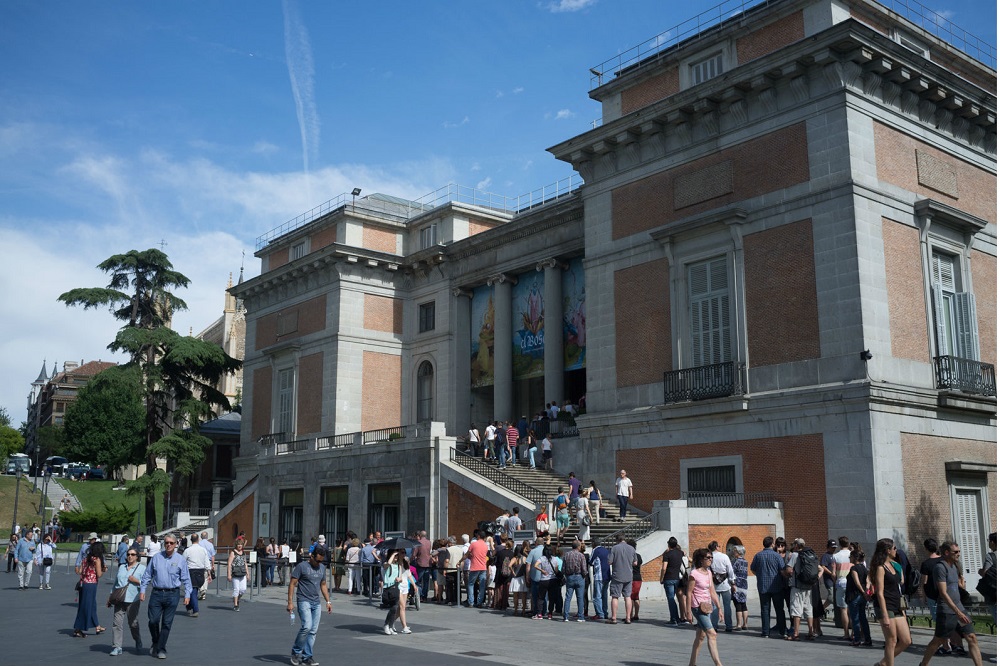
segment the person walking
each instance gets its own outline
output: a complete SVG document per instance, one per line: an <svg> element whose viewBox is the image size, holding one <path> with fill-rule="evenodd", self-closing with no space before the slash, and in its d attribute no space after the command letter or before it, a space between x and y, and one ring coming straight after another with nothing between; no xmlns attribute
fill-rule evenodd
<svg viewBox="0 0 1000 666"><path fill-rule="evenodd" d="M150 654L160 659L167 659L166 647L182 589L185 607L189 602L193 591L186 560L176 552L178 538L171 534L164 537L162 550L150 558L140 580L140 602L145 601L147 587L152 586L147 612L152 644L150 648Z"/></svg>
<svg viewBox="0 0 1000 666"><path fill-rule="evenodd" d="M233 610L238 612L240 609L239 604L241 599L247 588L248 559L245 549L245 540L238 537L230 554L227 563L227 578L230 582L232 586L233 606Z"/></svg>
<svg viewBox="0 0 1000 666"><path fill-rule="evenodd" d="M42 543L37 546L34 557L35 565L39 573L39 589L51 590L50 579L51 569L54 562L54 552L55 546L50 535L46 535Z"/></svg>
<svg viewBox="0 0 1000 666"><path fill-rule="evenodd" d="M33 535L29 532L18 540L16 549L17 571L18 576L19 590L25 590L29 585L33 567L34 556L37 546L33 539Z"/></svg>
<svg viewBox="0 0 1000 666"><path fill-rule="evenodd" d="M619 515L618 522L624 522L627 512L627 507L629 503L633 498L633 486L632 482L627 476L626 470L622 469L619 476L615 483L617 500L619 505Z"/></svg>
<svg viewBox="0 0 1000 666"><path fill-rule="evenodd" d="M105 628L101 626L98 619L96 599L99 580L105 571L104 558L104 546L99 540L90 544L80 568L80 585L77 615L74 624L73 637L82 638L86 636L85 631L92 627L96 629L95 634L104 633Z"/></svg>
<svg viewBox="0 0 1000 666"><path fill-rule="evenodd" d="M198 590L204 581L206 575L210 569L210 559L207 552L201 544L199 535L196 533L191 535L191 543L184 551L183 556L187 563L193 589ZM199 611L198 594L193 594L186 608L189 617L199 617Z"/></svg>
<svg viewBox="0 0 1000 666"><path fill-rule="evenodd" d="M940 558L935 562L931 578L934 586L933 590L937 598L937 611L934 637L925 649L920 666L928 666L936 651L947 643L952 632L956 631L968 642L968 652L975 666L979 666L983 663L980 649L974 629L974 624L961 602L959 581L960 575L958 564L960 549L957 543L945 540L940 546Z"/></svg>
<svg viewBox="0 0 1000 666"><path fill-rule="evenodd" d="M715 666L721 666L717 643L717 632L713 627L711 618L713 606L717 608L721 606L713 581L711 567L713 560L713 554L705 548L695 550L692 559L693 567L689 575L688 594L690 605L687 609L687 619L696 625L697 631L692 647L689 666L695 666L701 645L707 637L709 652Z"/></svg>
<svg viewBox="0 0 1000 666"><path fill-rule="evenodd" d="M911 643L909 627L904 611L900 608L902 572L900 565L893 559L897 548L891 538L883 538L877 542L870 564L869 578L874 590L873 603L875 607L875 613L885 637L884 654L879 666L893 666L894 660L908 648Z"/></svg>
<svg viewBox="0 0 1000 666"><path fill-rule="evenodd" d="M114 590L125 588L124 597L120 600L109 599L109 605L113 607L114 615L113 619L112 634L113 643L110 655L115 656L121 655L123 651L124 629L126 618L133 639L135 643L136 653L141 655L142 643L138 620L138 614L141 603L137 603L140 582L146 567L140 560L138 550L130 549L125 552L126 563L118 567Z"/></svg>
<svg viewBox="0 0 1000 666"><path fill-rule="evenodd" d="M397 633L393 626L399 617L399 585L402 580L402 570L399 562L405 559L405 550L391 551L383 566L382 574L383 590L382 604L388 608L382 632L386 635L393 635Z"/></svg>
<svg viewBox="0 0 1000 666"><path fill-rule="evenodd" d="M326 567L324 563L327 557L327 548L317 546L309 556L308 560L298 562L290 576L287 598L286 612L293 614L297 610L299 615L300 627L293 644L290 662L294 666L314 666L318 663L313 658L313 651L321 615L321 596L325 602L328 614L332 612L332 602L326 580Z"/></svg>
<svg viewBox="0 0 1000 666"><path fill-rule="evenodd" d="M589 481L588 499L590 511L594 525L600 525L600 512L602 504L602 495L594 480Z"/></svg>

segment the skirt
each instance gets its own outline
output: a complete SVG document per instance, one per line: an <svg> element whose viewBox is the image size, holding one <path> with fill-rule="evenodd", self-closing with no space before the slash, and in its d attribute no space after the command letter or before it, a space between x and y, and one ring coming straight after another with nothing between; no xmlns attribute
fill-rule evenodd
<svg viewBox="0 0 1000 666"><path fill-rule="evenodd" d="M96 602L98 587L98 583L83 583L79 595L79 601L77 614L73 629L83 631L100 626L97 613L97 606Z"/></svg>
<svg viewBox="0 0 1000 666"><path fill-rule="evenodd" d="M524 578L520 576L511 579L509 585L509 589L510 593L514 594L523 592L527 591L524 582Z"/></svg>

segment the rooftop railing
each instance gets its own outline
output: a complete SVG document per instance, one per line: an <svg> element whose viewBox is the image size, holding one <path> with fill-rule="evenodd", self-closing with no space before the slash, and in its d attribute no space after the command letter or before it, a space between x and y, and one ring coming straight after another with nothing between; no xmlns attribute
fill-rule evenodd
<svg viewBox="0 0 1000 666"><path fill-rule="evenodd" d="M348 193L344 193L307 211L262 235L256 239L256 251L261 249L275 240L319 218L341 209L367 212L404 222L448 203L456 203L489 209L502 214L516 215L570 194L583 183L582 178L575 174L517 197L511 197L450 183L415 200L411 200L376 194L358 198Z"/></svg>
<svg viewBox="0 0 1000 666"><path fill-rule="evenodd" d="M696 40L714 34L713 29L732 19L739 19L749 13L785 0L727 0L621 53L590 69L592 90L607 82L609 77L614 77L658 54L673 48L682 42ZM995 69L997 64L996 47L963 29L941 14L915 0L878 0L882 5L924 30Z"/></svg>

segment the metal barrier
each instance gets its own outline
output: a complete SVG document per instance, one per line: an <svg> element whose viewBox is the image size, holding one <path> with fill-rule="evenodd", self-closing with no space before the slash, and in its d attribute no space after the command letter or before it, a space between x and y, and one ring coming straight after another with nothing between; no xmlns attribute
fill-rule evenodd
<svg viewBox="0 0 1000 666"><path fill-rule="evenodd" d="M996 396L996 380L995 367L991 364L969 359L952 356L936 356L934 360L937 388L955 390L973 395Z"/></svg>

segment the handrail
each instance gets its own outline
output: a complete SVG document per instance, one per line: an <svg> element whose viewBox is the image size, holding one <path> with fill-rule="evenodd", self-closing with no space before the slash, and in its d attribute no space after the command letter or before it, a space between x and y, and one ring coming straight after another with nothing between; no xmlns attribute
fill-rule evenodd
<svg viewBox="0 0 1000 666"><path fill-rule="evenodd" d="M993 397L997 396L995 365L961 357L946 356L936 356L934 360L937 388L942 389L954 390L969 394Z"/></svg>
<svg viewBox="0 0 1000 666"><path fill-rule="evenodd" d="M765 504L772 504L777 501L772 493L762 492L737 493L715 492L697 492L681 492L681 499L686 500L689 507L700 508L753 508Z"/></svg>
<svg viewBox="0 0 1000 666"><path fill-rule="evenodd" d="M655 512L625 525L619 530L613 532L604 537L599 541L599 545L607 546L611 546L615 544L619 535L637 540L642 538L655 531L659 512Z"/></svg>
<svg viewBox="0 0 1000 666"><path fill-rule="evenodd" d="M549 499L548 494L533 487L516 478L512 477L496 467L475 456L450 448L450 460L468 469L513 493L525 498L535 503L536 507L545 506Z"/></svg>

